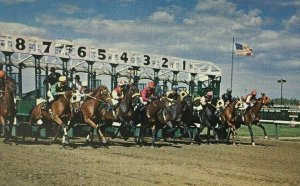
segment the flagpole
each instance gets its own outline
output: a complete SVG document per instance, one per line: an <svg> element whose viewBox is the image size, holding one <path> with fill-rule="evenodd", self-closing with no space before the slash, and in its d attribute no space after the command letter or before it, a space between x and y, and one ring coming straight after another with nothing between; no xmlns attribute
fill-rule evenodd
<svg viewBox="0 0 300 186"><path fill-rule="evenodd" d="M233 59L234 53L233 55L234 51L234 38L233 36L233 40L232 51L232 58L231 71L231 90L232 90L233 76Z"/></svg>

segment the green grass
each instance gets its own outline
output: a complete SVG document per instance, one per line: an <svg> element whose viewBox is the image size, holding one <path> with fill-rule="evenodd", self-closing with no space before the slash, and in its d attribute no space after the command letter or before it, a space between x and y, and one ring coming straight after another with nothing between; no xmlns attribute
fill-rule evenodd
<svg viewBox="0 0 300 186"><path fill-rule="evenodd" d="M293 128L288 126L289 125L278 125L278 135L282 137L300 137L300 127ZM275 125L271 124L263 124L263 125L265 128L268 136L273 137L277 136L276 135L276 130ZM250 136L250 134L247 126L242 126L241 128L237 130L239 135L242 136ZM253 134L255 136L262 136L264 135L262 129L256 126L252 126Z"/></svg>

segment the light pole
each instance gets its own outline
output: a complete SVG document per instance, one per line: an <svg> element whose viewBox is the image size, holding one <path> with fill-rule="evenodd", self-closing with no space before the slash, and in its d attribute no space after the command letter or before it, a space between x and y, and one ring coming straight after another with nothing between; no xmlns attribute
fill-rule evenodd
<svg viewBox="0 0 300 186"><path fill-rule="evenodd" d="M281 107L282 105L282 87L283 83L287 82L285 81L287 80L281 79L276 81L279 81L277 82L281 84Z"/></svg>

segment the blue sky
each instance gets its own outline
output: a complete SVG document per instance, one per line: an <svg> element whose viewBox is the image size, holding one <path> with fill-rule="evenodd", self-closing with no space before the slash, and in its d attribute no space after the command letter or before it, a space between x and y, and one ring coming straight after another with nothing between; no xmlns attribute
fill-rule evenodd
<svg viewBox="0 0 300 186"><path fill-rule="evenodd" d="M54 0L50 1L42 0L0 0L0 33L16 34L51 39L69 39L75 41L98 46L100 45L122 49L153 53L213 62L222 69L221 93L225 91L230 85L231 54L232 38L239 43L245 43L253 48L254 55L250 57L234 56L234 64L233 95L242 96L254 88L259 92L264 92L274 98L280 97L280 86L276 81L281 78L288 80L284 85L283 96L289 98L300 98L300 0L282 0L231 0L198 0L189 0L116 0L62 1Z"/></svg>

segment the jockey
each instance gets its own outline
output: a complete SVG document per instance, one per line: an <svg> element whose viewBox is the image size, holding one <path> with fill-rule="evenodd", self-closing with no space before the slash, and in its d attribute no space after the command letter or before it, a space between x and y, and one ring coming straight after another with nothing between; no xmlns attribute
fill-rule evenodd
<svg viewBox="0 0 300 186"><path fill-rule="evenodd" d="M46 111L49 111L52 116L51 106L52 102L58 98L58 95L62 95L67 91L70 89L67 84L66 81L66 76L60 76L59 79L59 81L52 86L51 87L51 91L48 91L48 92L47 96L49 97L48 101L46 105Z"/></svg>
<svg viewBox="0 0 300 186"><path fill-rule="evenodd" d="M245 101L246 105L245 104L244 109L248 110L249 109L253 106L256 100L256 96L257 94L256 90L252 90L250 94L246 95Z"/></svg>
<svg viewBox="0 0 300 186"><path fill-rule="evenodd" d="M113 106L116 106L119 102L120 100L124 98L124 93L126 82L123 80L119 81L119 82L117 86L112 92L112 98L113 98L112 102Z"/></svg>
<svg viewBox="0 0 300 186"><path fill-rule="evenodd" d="M0 82L1 80L0 85L5 85L3 84L5 77L5 72L2 70L0 70ZM0 89L2 88L4 87L0 87Z"/></svg>
<svg viewBox="0 0 300 186"><path fill-rule="evenodd" d="M53 96L55 97L54 99L51 100L50 100L51 98L50 96L49 102L50 101L54 100L58 95L62 95L63 94L70 89L67 84L66 82L67 80L66 81L66 76L60 76L59 79L59 81L51 87L51 94L54 95L51 97L53 98Z"/></svg>
<svg viewBox="0 0 300 186"><path fill-rule="evenodd" d="M151 97L152 99L155 93L155 83L152 81L148 83L148 86L143 89L140 93L142 101L142 102L145 106L146 104L151 102Z"/></svg>
<svg viewBox="0 0 300 186"><path fill-rule="evenodd" d="M166 95L168 99L170 102L174 102L178 100L179 96L178 91L178 86L177 85L173 85L171 91L167 92Z"/></svg>
<svg viewBox="0 0 300 186"><path fill-rule="evenodd" d="M211 104L213 96L213 90L212 92L211 90L207 92L205 96L204 95L206 105Z"/></svg>
<svg viewBox="0 0 300 186"><path fill-rule="evenodd" d="M233 100L232 95L231 96L232 91L229 87L226 92L226 94L225 92L222 96L222 98L225 104L226 105L232 101Z"/></svg>
<svg viewBox="0 0 300 186"><path fill-rule="evenodd" d="M214 112L212 108L213 91L209 90L206 94L203 99L205 99L202 102L204 101L204 109L206 114L207 120L211 121L215 115L214 116Z"/></svg>

